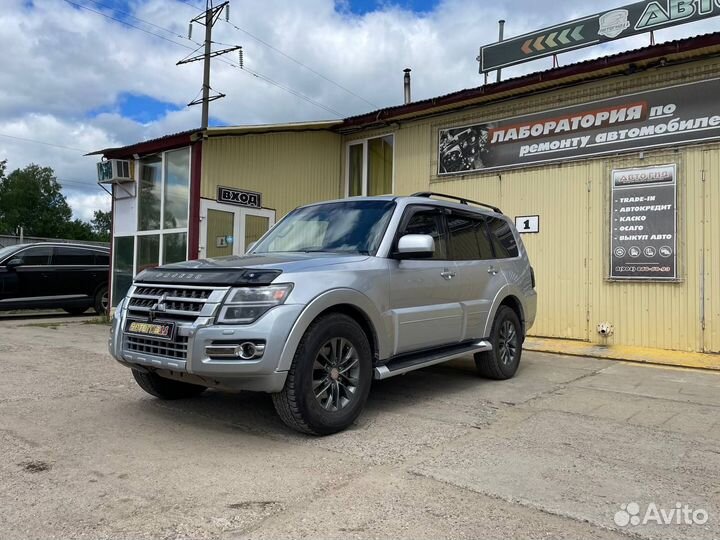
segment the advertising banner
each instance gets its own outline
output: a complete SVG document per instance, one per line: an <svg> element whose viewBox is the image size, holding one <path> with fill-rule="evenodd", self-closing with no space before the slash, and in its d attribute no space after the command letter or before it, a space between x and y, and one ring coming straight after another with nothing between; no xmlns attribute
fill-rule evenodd
<svg viewBox="0 0 720 540"><path fill-rule="evenodd" d="M720 0L646 0L526 34L482 47L478 58L481 73L572 50L686 23L720 15Z"/></svg>
<svg viewBox="0 0 720 540"><path fill-rule="evenodd" d="M659 147L720 139L720 78L676 86L579 105L516 118L468 126L439 129L438 175L446 175L513 167Z"/></svg>
<svg viewBox="0 0 720 540"><path fill-rule="evenodd" d="M660 281L677 279L677 189L676 166L673 164L641 168L614 170L612 174L611 237L611 254L610 279L621 280L642 280Z"/></svg>

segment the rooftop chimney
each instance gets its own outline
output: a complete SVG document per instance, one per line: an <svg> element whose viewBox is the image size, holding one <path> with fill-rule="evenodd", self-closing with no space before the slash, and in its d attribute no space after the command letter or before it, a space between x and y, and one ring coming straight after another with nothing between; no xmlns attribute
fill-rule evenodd
<svg viewBox="0 0 720 540"><path fill-rule="evenodd" d="M404 104L409 104L411 101L411 77L410 75L411 69L407 68L403 70L404 72Z"/></svg>

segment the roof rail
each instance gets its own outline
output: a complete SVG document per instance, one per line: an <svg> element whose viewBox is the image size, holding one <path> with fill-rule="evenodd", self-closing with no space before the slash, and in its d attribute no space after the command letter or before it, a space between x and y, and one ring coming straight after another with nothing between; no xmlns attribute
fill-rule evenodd
<svg viewBox="0 0 720 540"><path fill-rule="evenodd" d="M467 205L472 204L488 208L493 210L494 212L502 214L502 212L499 208L492 205L471 200L464 198L451 195L433 192L419 192L410 196L414 197L421 197L425 198L436 197L440 197L458 201L461 204Z"/></svg>

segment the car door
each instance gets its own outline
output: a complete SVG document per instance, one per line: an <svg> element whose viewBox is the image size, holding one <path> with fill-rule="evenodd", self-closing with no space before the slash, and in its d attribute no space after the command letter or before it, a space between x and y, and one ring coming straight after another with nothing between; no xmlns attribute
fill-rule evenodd
<svg viewBox="0 0 720 540"><path fill-rule="evenodd" d="M17 280L16 291L13 300L26 298L36 302L44 297L53 296L53 280L49 266L52 250L51 246L32 246L18 252L12 259L20 259L23 263L9 272L14 272Z"/></svg>
<svg viewBox="0 0 720 540"><path fill-rule="evenodd" d="M459 287L461 296L460 301L464 317L464 326L461 339L466 340L485 338L484 332L486 323L495 298L506 282L505 276L498 266L486 226L486 217L480 214L453 210L447 218L451 255L456 269L455 284Z"/></svg>
<svg viewBox="0 0 720 540"><path fill-rule="evenodd" d="M463 313L459 301L458 289L453 279L453 263L449 260L443 208L430 206L409 206L405 211L395 241L395 247L400 237L407 234L423 234L432 236L435 240L435 253L433 258L392 260L390 266L390 303L395 335L394 355L457 343L460 339L463 326Z"/></svg>
<svg viewBox="0 0 720 540"><path fill-rule="evenodd" d="M53 248L52 263L54 278L54 295L68 297L88 297L93 295L103 272L95 264L95 253L92 249L75 246L57 246ZM101 278L106 279L105 274Z"/></svg>

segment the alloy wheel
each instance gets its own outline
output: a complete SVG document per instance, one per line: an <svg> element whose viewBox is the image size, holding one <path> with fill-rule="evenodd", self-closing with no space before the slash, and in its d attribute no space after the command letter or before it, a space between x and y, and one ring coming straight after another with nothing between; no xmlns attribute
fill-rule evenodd
<svg viewBox="0 0 720 540"><path fill-rule="evenodd" d="M505 320L501 325L499 332L499 341L498 345L501 362L505 365L509 365L513 363L516 357L518 346L518 335L514 324L509 320Z"/></svg>
<svg viewBox="0 0 720 540"><path fill-rule="evenodd" d="M338 411L348 406L354 399L358 390L360 375L360 359L357 351L350 341L344 338L331 338L319 350L313 365L313 394L323 409L332 412Z"/></svg>

